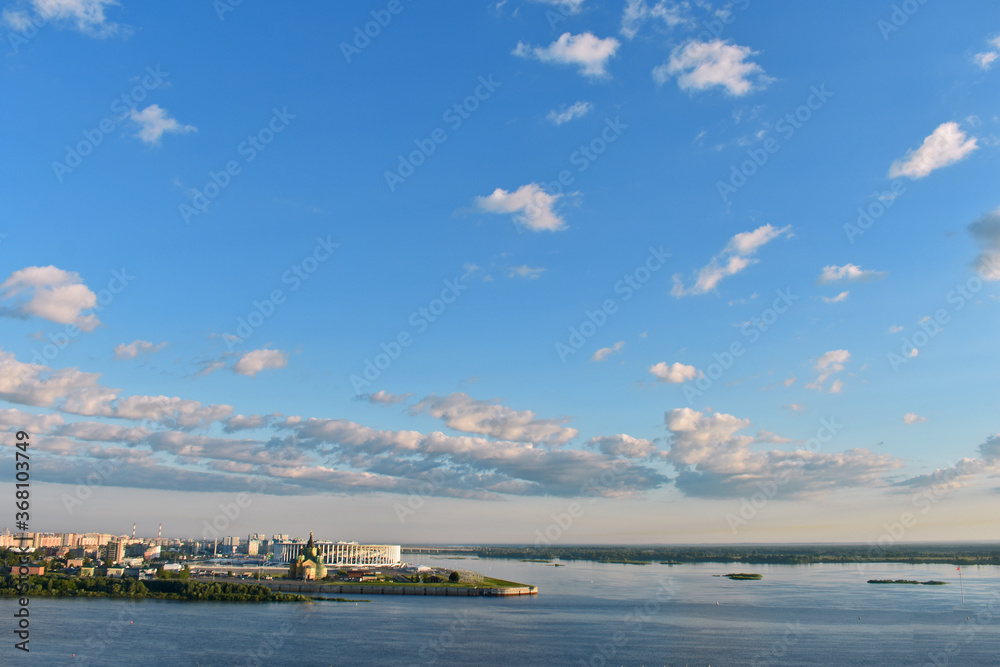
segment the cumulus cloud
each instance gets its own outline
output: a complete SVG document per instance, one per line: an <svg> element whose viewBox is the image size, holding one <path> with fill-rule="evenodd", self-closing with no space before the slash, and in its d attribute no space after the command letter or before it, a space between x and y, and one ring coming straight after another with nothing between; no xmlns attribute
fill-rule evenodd
<svg viewBox="0 0 1000 667"><path fill-rule="evenodd" d="M233 415L232 406L208 405L175 396L121 396L97 382L98 376L71 369L56 370L17 362L9 354L0 352L0 399L26 401L65 412L132 421L128 424L83 421L67 424L60 415L32 416L17 410L0 411L0 425L8 424L50 435L40 440L32 466L49 482L73 482L94 460L113 460L116 474L106 482L116 486L154 489L238 491L266 488L268 493L295 494L372 492L425 493L429 482L435 495L496 500L507 495L570 497L597 494L616 497L633 496L662 486L670 480L653 468L623 459L649 450L649 443L626 436L612 436L593 443L597 451L564 450L557 447L577 435L563 420L538 419L531 411L519 411L459 394L425 399L419 410L443 419L452 428L486 437L410 431L380 431L354 422L277 415ZM219 421L227 433L264 428L274 431L268 439L226 438L194 432L211 428Z"/></svg>
<svg viewBox="0 0 1000 667"><path fill-rule="evenodd" d="M491 213L506 214L513 214L515 222L532 231L559 231L566 228L565 222L554 210L555 204L563 195L559 194L553 195L548 193L537 183L529 183L512 192L498 188L488 197L477 197L477 204L480 209Z"/></svg>
<svg viewBox="0 0 1000 667"><path fill-rule="evenodd" d="M612 346L599 349L593 355L591 359L593 361L600 362L605 360L609 356L622 350L626 345L625 341L619 341Z"/></svg>
<svg viewBox="0 0 1000 667"><path fill-rule="evenodd" d="M579 101L569 106L565 106L558 110L553 109L549 113L547 117L549 121L556 125L561 125L584 116L592 110L593 106L590 102Z"/></svg>
<svg viewBox="0 0 1000 667"><path fill-rule="evenodd" d="M374 404L389 405L395 405L406 401L412 397L412 393L398 394L394 394L381 390L374 393L361 395L360 398Z"/></svg>
<svg viewBox="0 0 1000 667"><path fill-rule="evenodd" d="M719 282L724 278L740 272L758 261L753 256L764 245L782 235L790 236L790 225L779 229L767 224L754 230L737 234L732 238L722 252L711 259L709 263L698 272L693 285L685 288L680 274L673 275L674 285L670 293L677 297L702 294L715 290Z"/></svg>
<svg viewBox="0 0 1000 667"><path fill-rule="evenodd" d="M41 415L25 412L21 410L12 409L0 409L0 428L9 431L16 431L23 430L31 434L46 434L65 423L64 418L57 414L49 414Z"/></svg>
<svg viewBox="0 0 1000 667"><path fill-rule="evenodd" d="M926 417L923 417L914 413L906 413L903 418L904 424L909 425L925 422L927 421Z"/></svg>
<svg viewBox="0 0 1000 667"><path fill-rule="evenodd" d="M185 134L197 131L193 125L182 125L175 119L170 117L166 110L153 103L141 111L134 109L130 112L130 119L139 126L136 136L145 143L155 145L159 144L163 134L167 133L174 134Z"/></svg>
<svg viewBox="0 0 1000 667"><path fill-rule="evenodd" d="M593 78L601 78L609 76L606 67L609 60L616 55L620 42L614 38L601 39L588 32L576 36L568 32L561 35L557 40L546 47L533 47L520 41L513 52L515 56L537 59L542 62L579 66L581 75Z"/></svg>
<svg viewBox="0 0 1000 667"><path fill-rule="evenodd" d="M63 23L71 25L80 32L89 36L102 38L116 34L121 30L121 26L108 20L105 14L105 8L120 4L115 0L31 0L27 9L4 9L3 20L13 29L23 31L30 25L34 14L36 22L42 21Z"/></svg>
<svg viewBox="0 0 1000 667"><path fill-rule="evenodd" d="M78 440L104 442L121 442L134 445L144 441L151 433L148 429L141 427L132 427L88 421L66 424L55 431L56 435L73 438Z"/></svg>
<svg viewBox="0 0 1000 667"><path fill-rule="evenodd" d="M658 0L652 7L643 0L628 0L624 9L621 24L621 34L628 39L633 39L645 23L652 19L662 20L667 27L671 28L682 25L693 25L694 21L690 14L690 5L687 1Z"/></svg>
<svg viewBox="0 0 1000 667"><path fill-rule="evenodd" d="M968 231L979 246L981 251L974 262L974 267L983 279L989 281L1000 281L1000 207L992 212L986 214L969 225Z"/></svg>
<svg viewBox="0 0 1000 667"><path fill-rule="evenodd" d="M142 340L136 340L129 344L120 344L114 347L113 352L116 359L120 360L135 359L142 356L153 354L160 351L166 347L167 343L164 342L156 344Z"/></svg>
<svg viewBox="0 0 1000 667"><path fill-rule="evenodd" d="M1000 56L1000 35L988 41L993 50L975 54L973 59L976 64L984 70L988 70L992 65Z"/></svg>
<svg viewBox="0 0 1000 667"><path fill-rule="evenodd" d="M679 362L669 365L665 362L659 362L649 368L649 372L656 377L659 381L667 383L682 383L696 378L699 374L698 370L693 366L681 364Z"/></svg>
<svg viewBox="0 0 1000 667"><path fill-rule="evenodd" d="M654 443L645 439L635 438L626 434L621 434L610 436L598 436L588 440L587 445L600 451L609 456L636 459L648 458L656 453L657 449Z"/></svg>
<svg viewBox="0 0 1000 667"><path fill-rule="evenodd" d="M653 78L660 86L672 77L676 77L678 85L682 90L693 90L700 91L715 87L722 87L728 95L741 96L766 87L771 80L760 65L750 61L750 57L758 54L747 47L738 45L719 39L706 42L693 40L674 49L668 62L653 69Z"/></svg>
<svg viewBox="0 0 1000 667"><path fill-rule="evenodd" d="M453 393L445 396L429 395L412 408L412 414L426 413L433 417L443 419L448 427L458 431L483 435L507 440L561 445L576 437L578 430L564 426L565 420L538 419L531 410L516 411L495 401L477 400L464 393Z"/></svg>
<svg viewBox="0 0 1000 667"><path fill-rule="evenodd" d="M845 369L845 365L852 355L848 351L843 349L825 352L815 363L814 368L820 373L815 381L806 385L807 388L822 391L827 380L841 372ZM839 379L834 381L830 386L829 393L840 393L843 383Z"/></svg>
<svg viewBox="0 0 1000 667"><path fill-rule="evenodd" d="M508 269L508 277L512 278L516 277L531 280L538 279L546 269L544 268L533 268L526 265L520 265L522 266L510 267Z"/></svg>
<svg viewBox="0 0 1000 667"><path fill-rule="evenodd" d="M924 178L934 171L961 161L978 148L976 137L968 138L957 122L946 122L939 126L932 134L927 137L919 148L908 151L904 157L894 162L890 168L889 178L907 177L913 180Z"/></svg>
<svg viewBox="0 0 1000 667"><path fill-rule="evenodd" d="M842 266L830 265L825 267L818 279L818 284L827 284L833 282L841 281L862 282L884 278L887 273L870 270L863 270L859 266L849 263Z"/></svg>
<svg viewBox="0 0 1000 667"><path fill-rule="evenodd" d="M263 370L268 369L280 369L287 366L288 358L287 354L279 350L275 350L265 349L254 350L243 354L233 367L234 372L238 374L254 377Z"/></svg>
<svg viewBox="0 0 1000 667"><path fill-rule="evenodd" d="M706 414L685 408L667 411L665 418L670 447L664 458L679 471L675 483L678 489L690 496L713 497L740 497L760 491L760 484L774 483L774 479L782 479L781 492L791 497L837 490L842 488L879 486L886 472L901 466L900 462L887 455L877 455L865 449L853 449L842 452L819 452L813 447L791 451L772 450L762 451L753 448L756 438L738 433L750 426L749 420L722 413Z"/></svg>
<svg viewBox="0 0 1000 667"><path fill-rule="evenodd" d="M1000 474L1000 436L991 436L977 448L977 457L973 458L965 457L950 467L938 469L930 473L906 479L898 483L899 487L911 488L934 489L938 494L966 486L972 481L985 476L995 476Z"/></svg>
<svg viewBox="0 0 1000 667"><path fill-rule="evenodd" d="M826 297L824 296L820 298L826 303L839 303L845 301L849 296L849 291L844 291L833 297Z"/></svg>
<svg viewBox="0 0 1000 667"><path fill-rule="evenodd" d="M974 58L974 62L980 67L985 70L988 70L1000 55L994 51L975 54Z"/></svg>
<svg viewBox="0 0 1000 667"><path fill-rule="evenodd" d="M119 397L120 390L107 387L99 383L100 374L82 372L74 368L56 370L41 365L18 362L13 354L0 350L0 399L19 404L58 409L63 412L87 416L97 416L154 422L173 428L187 428L206 427L229 416L233 407L226 405L203 405L197 401L165 396L141 396Z"/></svg>
<svg viewBox="0 0 1000 667"><path fill-rule="evenodd" d="M72 324L87 332L93 331L101 322L93 313L83 314L97 305L97 296L83 282L79 274L61 269L51 265L26 267L11 274L0 286L0 298L15 301L5 309L8 314L21 317L34 316L61 324Z"/></svg>
<svg viewBox="0 0 1000 667"><path fill-rule="evenodd" d="M587 0L530 0L533 2L540 4L544 4L552 6L557 6L569 14L578 14Z"/></svg>

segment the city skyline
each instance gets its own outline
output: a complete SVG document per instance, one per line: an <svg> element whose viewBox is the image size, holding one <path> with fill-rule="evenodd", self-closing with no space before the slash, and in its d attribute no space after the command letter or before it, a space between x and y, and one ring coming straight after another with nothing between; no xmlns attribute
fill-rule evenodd
<svg viewBox="0 0 1000 667"><path fill-rule="evenodd" d="M0 421L8 454L19 429L31 434L31 530L82 533L155 517L169 537L198 539L209 525L226 535L315 532L375 544L653 544L995 540L1000 447L995 413L1000 262L1000 198L996 194L1000 118L994 109L1000 65L1000 19L986 0L900 7L854 1L823 7L771 7L745 0L726 2L532 0L428 6L402 1L302 10L229 2L192 4L192 14L127 2L11 0L2 5L3 75L20 100L2 109L8 212L0 226ZM12 474L0 489L13 496Z"/></svg>

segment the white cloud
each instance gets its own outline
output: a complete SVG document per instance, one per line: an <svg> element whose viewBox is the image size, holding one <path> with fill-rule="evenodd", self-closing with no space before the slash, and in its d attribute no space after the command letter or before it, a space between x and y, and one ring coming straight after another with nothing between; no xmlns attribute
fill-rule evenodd
<svg viewBox="0 0 1000 667"><path fill-rule="evenodd" d="M662 382L679 384L697 378L699 374L695 366L685 365L678 362L670 365L665 362L659 362L649 368L649 372Z"/></svg>
<svg viewBox="0 0 1000 667"><path fill-rule="evenodd" d="M678 297L694 294L704 294L713 290L723 278L740 272L757 261L751 257L761 247L772 240L784 234L789 236L790 225L780 229L768 224L751 231L736 234L721 253L712 258L710 262L698 272L694 285L685 289L680 275L675 275L671 294Z"/></svg>
<svg viewBox="0 0 1000 667"><path fill-rule="evenodd" d="M781 407L790 410L794 412L799 412L805 410L805 407L800 404L792 403L791 404L787 404Z"/></svg>
<svg viewBox="0 0 1000 667"><path fill-rule="evenodd" d="M911 425L927 421L926 417L920 416L914 413L906 413L903 418L904 424Z"/></svg>
<svg viewBox="0 0 1000 667"><path fill-rule="evenodd" d="M660 19L670 28L680 25L693 25L694 22L690 15L690 3L683 1L660 0L651 7L643 0L628 0L622 16L621 27L621 34L630 39L634 38L644 23L653 18Z"/></svg>
<svg viewBox="0 0 1000 667"><path fill-rule="evenodd" d="M601 39L589 32L578 35L572 35L568 32L563 34L554 42L547 47L533 47L520 41L512 54L522 57L533 57L542 62L573 65L578 65L582 75L594 78L608 77L606 66L609 59L615 56L621 42L614 38Z"/></svg>
<svg viewBox="0 0 1000 667"><path fill-rule="evenodd" d="M898 325L893 325L888 329L887 333L892 334L898 333L904 330L906 328L905 327Z"/></svg>
<svg viewBox="0 0 1000 667"><path fill-rule="evenodd" d="M656 453L657 449L654 443L648 440L635 438L626 434L621 434L610 436L601 436L590 439L586 444L595 448L609 456L637 459L646 458Z"/></svg>
<svg viewBox="0 0 1000 667"><path fill-rule="evenodd" d="M757 54L748 47L737 45L718 39L708 42L693 40L674 49L669 61L653 70L654 81L662 85L673 76L677 77L678 86L683 90L704 90L717 86L724 88L729 95L742 96L765 87L771 80L759 65L747 59Z"/></svg>
<svg viewBox="0 0 1000 667"><path fill-rule="evenodd" d="M520 187L514 193L498 188L488 197L477 197L477 203L480 209L488 212L502 214L514 214L514 221L533 231L559 231L566 228L565 222L554 210L555 205L562 194L553 195L546 192L535 182Z"/></svg>
<svg viewBox="0 0 1000 667"><path fill-rule="evenodd" d="M576 14L581 11L586 0L531 0L531 1L539 4L543 4L560 7L566 14Z"/></svg>
<svg viewBox="0 0 1000 667"><path fill-rule="evenodd" d="M845 301L849 296L849 291L844 291L833 297L821 297L825 303L839 303Z"/></svg>
<svg viewBox="0 0 1000 667"><path fill-rule="evenodd" d="M425 412L433 417L444 419L447 426L461 432L474 433L507 440L561 445L575 437L579 433L576 429L564 426L564 420L537 419L534 412L529 410L517 411L493 401L477 400L464 393L453 393L445 396L430 395L422 400L410 410L414 414Z"/></svg>
<svg viewBox="0 0 1000 667"><path fill-rule="evenodd" d="M82 313L97 306L97 295L87 287L77 273L62 270L52 265L43 267L34 266L15 271L0 286L0 298L6 299L24 297L8 309L10 313L21 316L34 316L62 324L72 324L87 332L93 331L100 323L96 315Z"/></svg>
<svg viewBox="0 0 1000 667"><path fill-rule="evenodd" d="M825 284L842 280L854 282L880 279L885 277L887 273L870 270L863 270L858 266L850 263L842 266L830 265L825 267L818 279L819 284Z"/></svg>
<svg viewBox="0 0 1000 667"><path fill-rule="evenodd" d="M363 395L364 399L372 403L386 405L393 405L404 402L412 397L412 393L398 394L394 394L381 390L371 394Z"/></svg>
<svg viewBox="0 0 1000 667"><path fill-rule="evenodd" d="M168 116L167 111L154 103L141 111L134 109L130 112L130 119L140 126L136 136L146 143L155 145L159 143L163 133L184 134L197 131L196 127L189 125L182 125L175 119Z"/></svg>
<svg viewBox="0 0 1000 667"><path fill-rule="evenodd" d="M0 427L10 431L16 431L23 430L30 434L44 434L49 433L55 428L62 425L66 422L61 415L55 414L38 415L11 408L12 409L0 409Z"/></svg>
<svg viewBox="0 0 1000 667"><path fill-rule="evenodd" d="M621 351L626 345L625 341L619 341L612 346L599 349L593 355L591 359L593 361L600 362L604 360L610 355Z"/></svg>
<svg viewBox="0 0 1000 667"><path fill-rule="evenodd" d="M968 226L969 232L980 247L981 251L974 262L974 267L983 279L987 281L1000 281L1000 207L975 221Z"/></svg>
<svg viewBox="0 0 1000 667"><path fill-rule="evenodd" d="M287 354L279 350L265 349L267 348L247 352L235 363L233 370L239 374L254 377L260 372L266 369L280 369L287 366L288 358Z"/></svg>
<svg viewBox="0 0 1000 667"><path fill-rule="evenodd" d="M559 110L552 109L547 116L548 120L558 126L575 119L581 118L591 111L593 106L590 102L578 101L568 107L564 107Z"/></svg>
<svg viewBox="0 0 1000 667"><path fill-rule="evenodd" d="M924 178L937 169L948 166L962 160L978 148L976 137L968 138L957 122L946 122L939 126L931 135L927 137L918 149L908 151L906 155L892 164L889 173L890 179L904 176L914 180Z"/></svg>
<svg viewBox="0 0 1000 667"><path fill-rule="evenodd" d="M116 345L113 350L116 359L120 360L127 359L133 359L158 352L166 347L167 343L164 342L157 344L142 340L137 340L127 345L123 344Z"/></svg>
<svg viewBox="0 0 1000 667"><path fill-rule="evenodd" d="M1000 55L996 52L985 52L983 53L979 53L974 56L974 62L980 67L985 70L988 70Z"/></svg>
<svg viewBox="0 0 1000 667"><path fill-rule="evenodd" d="M44 22L60 22L72 24L80 33L95 37L105 37L118 33L122 27L106 19L105 8L120 4L114 0L30 0L30 7L35 15L34 20L28 11L5 9L2 17L5 23L15 30L23 31L33 22L40 24Z"/></svg>
<svg viewBox="0 0 1000 667"><path fill-rule="evenodd" d="M710 415L685 408L668 411L664 417L672 445L664 458L679 471L675 484L686 495L708 497L737 497L760 491L760 485L774 479L783 479L782 493L791 496L829 491L852 487L870 487L880 485L884 474L902 464L888 455L877 455L867 450L855 449L839 452L821 452L810 450L784 451L759 451L751 448L756 438L738 433L750 425L750 421L721 413ZM770 440L786 440L769 435Z"/></svg>
<svg viewBox="0 0 1000 667"><path fill-rule="evenodd" d="M533 268L526 265L520 265L522 266L510 267L508 269L508 278L518 277L530 280L538 279L546 269L544 268Z"/></svg>
<svg viewBox="0 0 1000 667"><path fill-rule="evenodd" d="M841 372L845 369L845 364L850 360L851 354L846 350L841 349L827 352L818 359L813 368L818 371L819 375L815 381L806 385L807 388L819 391L823 391L823 386L826 381L833 376ZM829 393L839 393L844 384L839 380L836 380L831 386Z"/></svg>

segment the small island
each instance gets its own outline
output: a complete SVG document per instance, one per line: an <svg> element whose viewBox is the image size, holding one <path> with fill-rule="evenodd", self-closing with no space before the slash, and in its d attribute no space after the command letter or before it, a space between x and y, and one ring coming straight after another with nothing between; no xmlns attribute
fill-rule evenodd
<svg viewBox="0 0 1000 667"><path fill-rule="evenodd" d="M257 602L308 602L312 599L303 595L276 592L265 586L260 585L224 582L208 583L188 580L172 579L139 580L124 578L94 577L73 577L49 574L40 576L34 575L21 580L10 575L0 576L0 597L74 597L128 599L152 599L186 601Z"/></svg>
<svg viewBox="0 0 1000 667"><path fill-rule="evenodd" d="M732 580L761 580L763 575L755 573L731 573L724 576Z"/></svg>
<svg viewBox="0 0 1000 667"><path fill-rule="evenodd" d="M900 579L894 580L887 580L889 579L879 580L873 579L866 582L872 584L898 584L921 585L946 585L948 582L933 580L925 581L923 582L915 580L904 580Z"/></svg>

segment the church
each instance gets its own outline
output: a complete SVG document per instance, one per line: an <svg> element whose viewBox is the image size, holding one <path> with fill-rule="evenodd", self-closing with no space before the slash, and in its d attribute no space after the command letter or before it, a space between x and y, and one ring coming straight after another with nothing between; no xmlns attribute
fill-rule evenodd
<svg viewBox="0 0 1000 667"><path fill-rule="evenodd" d="M291 579L314 580L324 579L327 575L327 571L324 560L315 544L312 532L310 532L310 537L307 543L295 560L290 564L288 577Z"/></svg>

